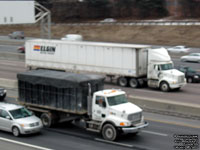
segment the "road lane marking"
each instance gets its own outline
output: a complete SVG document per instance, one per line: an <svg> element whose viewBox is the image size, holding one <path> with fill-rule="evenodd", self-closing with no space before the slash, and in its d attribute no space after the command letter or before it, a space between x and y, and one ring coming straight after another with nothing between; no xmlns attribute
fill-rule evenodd
<svg viewBox="0 0 200 150"><path fill-rule="evenodd" d="M101 142L112 144L126 147L135 147L133 145L125 144L126 143L121 143L110 141L105 140L103 139L95 138L94 140Z"/></svg>
<svg viewBox="0 0 200 150"><path fill-rule="evenodd" d="M165 136L165 137L169 135L167 134L161 133L152 131L142 130L141 132L155 135L164 136Z"/></svg>
<svg viewBox="0 0 200 150"><path fill-rule="evenodd" d="M25 143L12 140L0 137L0 140L12 143L24 146L33 148L43 150L54 150L52 149L51 149L43 147L38 146Z"/></svg>
<svg viewBox="0 0 200 150"><path fill-rule="evenodd" d="M156 122L167 124L173 125L186 127L193 128L200 129L200 126L196 126L183 123L170 122L170 121L157 120L146 118L144 119L146 120Z"/></svg>

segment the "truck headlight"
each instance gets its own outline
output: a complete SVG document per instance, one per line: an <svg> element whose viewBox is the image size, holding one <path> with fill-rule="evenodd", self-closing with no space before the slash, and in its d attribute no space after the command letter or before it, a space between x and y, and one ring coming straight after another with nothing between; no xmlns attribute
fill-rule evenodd
<svg viewBox="0 0 200 150"><path fill-rule="evenodd" d="M199 78L199 76L195 75L194 78Z"/></svg>
<svg viewBox="0 0 200 150"><path fill-rule="evenodd" d="M8 90L4 90L4 93L8 92L6 91Z"/></svg>
<svg viewBox="0 0 200 150"><path fill-rule="evenodd" d="M129 126L132 125L128 122L120 122L120 126Z"/></svg>
<svg viewBox="0 0 200 150"><path fill-rule="evenodd" d="M174 81L173 80L172 84L176 84L178 82Z"/></svg>

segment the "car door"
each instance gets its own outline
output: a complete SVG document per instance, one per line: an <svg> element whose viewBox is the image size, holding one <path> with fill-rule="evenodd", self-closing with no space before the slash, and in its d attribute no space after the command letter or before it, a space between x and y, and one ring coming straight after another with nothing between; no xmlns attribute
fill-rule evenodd
<svg viewBox="0 0 200 150"><path fill-rule="evenodd" d="M0 109L0 129L6 131L11 131L12 120L8 118L11 118L7 111L2 109Z"/></svg>

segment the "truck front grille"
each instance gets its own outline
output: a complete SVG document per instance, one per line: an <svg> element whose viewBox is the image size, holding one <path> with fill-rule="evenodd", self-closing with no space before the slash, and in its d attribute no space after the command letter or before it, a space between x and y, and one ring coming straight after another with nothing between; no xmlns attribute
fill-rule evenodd
<svg viewBox="0 0 200 150"><path fill-rule="evenodd" d="M142 112L138 112L140 113L136 113L128 115L128 120L132 122L133 123L137 123L141 122L142 116Z"/></svg>
<svg viewBox="0 0 200 150"><path fill-rule="evenodd" d="M183 83L185 78L184 74L183 76L179 76L178 79L178 83Z"/></svg>

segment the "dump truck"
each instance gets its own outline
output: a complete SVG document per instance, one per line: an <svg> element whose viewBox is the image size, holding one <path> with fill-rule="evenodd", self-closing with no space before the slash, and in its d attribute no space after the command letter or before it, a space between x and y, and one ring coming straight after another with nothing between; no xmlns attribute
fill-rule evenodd
<svg viewBox="0 0 200 150"><path fill-rule="evenodd" d="M87 72L106 75L111 78L112 82L116 80L119 85L124 87L129 86L134 88L146 86L153 88L158 88L165 92L174 89L179 89L185 85L186 81L184 73L183 73L173 68L173 63L168 53L168 52L165 48L161 48L153 49L149 46L143 45L128 44L114 43L99 42L77 41L48 40L41 39L35 39L26 41L26 61L25 61L27 68L32 69L42 68L76 72Z"/></svg>
<svg viewBox="0 0 200 150"><path fill-rule="evenodd" d="M104 85L104 76L100 75L88 74L77 74L69 72L65 72L46 70L32 70L27 72L17 73L19 98L18 101L29 109L33 111L36 115L40 117L44 126L49 127L56 123L69 121L80 125L87 130L90 131L101 133L104 139L113 141L121 134L131 133L136 134L142 129L148 126L148 123L144 121L144 119L141 108L132 103L128 102L125 92L121 90L117 89L103 89Z"/></svg>

